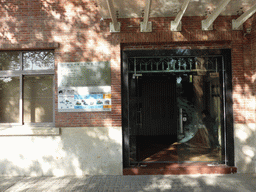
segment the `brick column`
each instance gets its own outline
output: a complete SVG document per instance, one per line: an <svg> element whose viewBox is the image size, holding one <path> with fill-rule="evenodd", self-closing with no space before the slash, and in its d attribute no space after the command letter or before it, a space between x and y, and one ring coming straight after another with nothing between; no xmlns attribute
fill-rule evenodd
<svg viewBox="0 0 256 192"><path fill-rule="evenodd" d="M251 45L252 61L252 69L251 67L252 73L252 77L251 81L252 83L252 91L254 96L256 93L256 66L255 68L256 62L256 15L254 15L253 18L252 26L251 37ZM254 103L254 121L256 118L256 103ZM255 95L254 98L255 100ZM255 124L255 121L254 122Z"/></svg>

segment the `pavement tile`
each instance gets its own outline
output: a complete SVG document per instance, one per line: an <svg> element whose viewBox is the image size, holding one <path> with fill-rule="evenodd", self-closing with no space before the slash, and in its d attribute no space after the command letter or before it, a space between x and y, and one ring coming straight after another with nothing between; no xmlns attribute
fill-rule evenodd
<svg viewBox="0 0 256 192"><path fill-rule="evenodd" d="M205 191L209 192L213 191L224 192L236 192L240 191L247 192L256 191L256 174L236 174L234 175L206 175L190 176L186 175L180 176L174 175L166 176L160 175L156 176L152 175L144 176L95 176L73 177L0 177L0 192L4 191L9 192L57 192L78 192L83 191L94 192L139 192L144 191L148 192L155 191L161 191L190 192L197 191L195 192Z"/></svg>

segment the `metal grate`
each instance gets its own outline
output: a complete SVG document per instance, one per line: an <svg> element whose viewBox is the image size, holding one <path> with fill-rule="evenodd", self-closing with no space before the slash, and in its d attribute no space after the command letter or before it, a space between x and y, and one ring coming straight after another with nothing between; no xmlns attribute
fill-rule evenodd
<svg viewBox="0 0 256 192"><path fill-rule="evenodd" d="M141 58L139 57L133 58L129 58L128 61L129 69L129 73L149 73L170 72L174 73L183 72L197 72L204 71L215 72L219 71L219 63L221 63L221 56L211 56L207 57L156 57L152 58L148 57Z"/></svg>

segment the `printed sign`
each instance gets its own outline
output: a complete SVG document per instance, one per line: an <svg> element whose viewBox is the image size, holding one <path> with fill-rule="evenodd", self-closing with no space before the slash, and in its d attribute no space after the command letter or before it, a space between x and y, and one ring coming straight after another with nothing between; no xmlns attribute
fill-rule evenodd
<svg viewBox="0 0 256 192"><path fill-rule="evenodd" d="M71 63L59 63L58 68L58 112L82 112L105 111L111 111L111 77L110 62L73 62Z"/></svg>

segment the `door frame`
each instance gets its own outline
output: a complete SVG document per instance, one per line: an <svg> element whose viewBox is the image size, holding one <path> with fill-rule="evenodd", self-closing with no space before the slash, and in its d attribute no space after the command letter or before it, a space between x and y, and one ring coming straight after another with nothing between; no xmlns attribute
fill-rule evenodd
<svg viewBox="0 0 256 192"><path fill-rule="evenodd" d="M224 141L223 146L225 153L225 164L229 166L234 166L234 139L233 116L233 110L232 87L232 77L231 54L231 49L174 49L172 50L129 50L121 52L121 70L122 72L121 77L122 91L121 95L122 99L122 125L123 147L123 167L125 168L130 167L130 163L129 158L130 158L129 129L129 88L128 65L128 58L130 57L143 56L141 57L154 56L200 56L215 55L222 56L224 65L223 68L224 71L223 76L224 93L223 94L223 101L224 128L224 132L223 137Z"/></svg>

